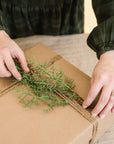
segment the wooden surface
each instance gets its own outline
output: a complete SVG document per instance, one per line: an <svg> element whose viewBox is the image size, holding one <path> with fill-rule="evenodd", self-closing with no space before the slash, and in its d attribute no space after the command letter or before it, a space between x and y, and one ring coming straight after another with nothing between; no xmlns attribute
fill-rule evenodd
<svg viewBox="0 0 114 144"><path fill-rule="evenodd" d="M35 36L24 38L20 38L15 40L19 45L22 49L28 48L39 42L41 42L56 52L61 55L68 61L74 65L82 71L91 77L94 67L98 61L96 55L96 53L87 46L86 41L88 34L77 34L79 35L75 35L59 36ZM94 144L114 144L114 123L111 128Z"/></svg>

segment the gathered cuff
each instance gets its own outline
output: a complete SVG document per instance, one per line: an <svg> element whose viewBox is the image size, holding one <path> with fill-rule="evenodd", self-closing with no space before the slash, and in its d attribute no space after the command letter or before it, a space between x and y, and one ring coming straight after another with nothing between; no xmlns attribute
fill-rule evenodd
<svg viewBox="0 0 114 144"><path fill-rule="evenodd" d="M10 37L10 32L8 28L7 24L2 12L0 10L0 30L4 30Z"/></svg>
<svg viewBox="0 0 114 144"><path fill-rule="evenodd" d="M90 34L87 39L87 43L91 49L92 48L95 51L98 59L100 58L101 54L102 54L107 51L112 50L114 50L114 16L111 17L105 21L101 23L96 27L93 30Z"/></svg>

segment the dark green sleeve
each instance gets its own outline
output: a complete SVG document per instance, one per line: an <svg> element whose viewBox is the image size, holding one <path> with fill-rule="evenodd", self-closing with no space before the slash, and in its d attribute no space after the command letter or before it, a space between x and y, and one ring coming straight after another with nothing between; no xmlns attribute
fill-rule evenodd
<svg viewBox="0 0 114 144"><path fill-rule="evenodd" d="M98 25L93 29L89 36L87 40L87 44L96 52L98 60L100 57L100 55L107 51L112 50L114 50L114 0L92 0L93 7L97 20Z"/></svg>
<svg viewBox="0 0 114 144"><path fill-rule="evenodd" d="M5 19L5 16L4 16L2 11L0 9L0 30L4 30L6 33L10 35L10 33Z"/></svg>

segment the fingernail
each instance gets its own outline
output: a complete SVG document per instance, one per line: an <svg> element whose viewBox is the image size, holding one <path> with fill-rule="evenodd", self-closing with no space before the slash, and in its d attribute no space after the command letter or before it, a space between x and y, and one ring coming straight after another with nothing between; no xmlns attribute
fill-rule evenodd
<svg viewBox="0 0 114 144"><path fill-rule="evenodd" d="M98 115L96 113L92 113L92 116L95 117Z"/></svg>
<svg viewBox="0 0 114 144"><path fill-rule="evenodd" d="M99 116L101 117L100 118L102 119L106 116L103 114Z"/></svg>
<svg viewBox="0 0 114 144"><path fill-rule="evenodd" d="M17 80L21 81L22 78L17 78Z"/></svg>
<svg viewBox="0 0 114 144"><path fill-rule="evenodd" d="M86 109L88 107L85 105L83 105L83 108Z"/></svg>

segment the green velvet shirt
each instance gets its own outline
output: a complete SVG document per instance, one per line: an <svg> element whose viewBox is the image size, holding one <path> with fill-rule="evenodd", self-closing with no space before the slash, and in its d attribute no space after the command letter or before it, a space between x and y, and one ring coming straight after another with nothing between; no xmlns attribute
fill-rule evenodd
<svg viewBox="0 0 114 144"><path fill-rule="evenodd" d="M0 30L4 30L9 34L11 38L14 38L28 36L37 34L54 35L61 35L70 34L83 33L84 21L84 0L0 0ZM114 49L114 0L92 0L93 6L94 11L97 19L98 25L93 30L90 34L87 40L88 45L96 52L98 59L100 58L100 55L106 51Z"/></svg>

